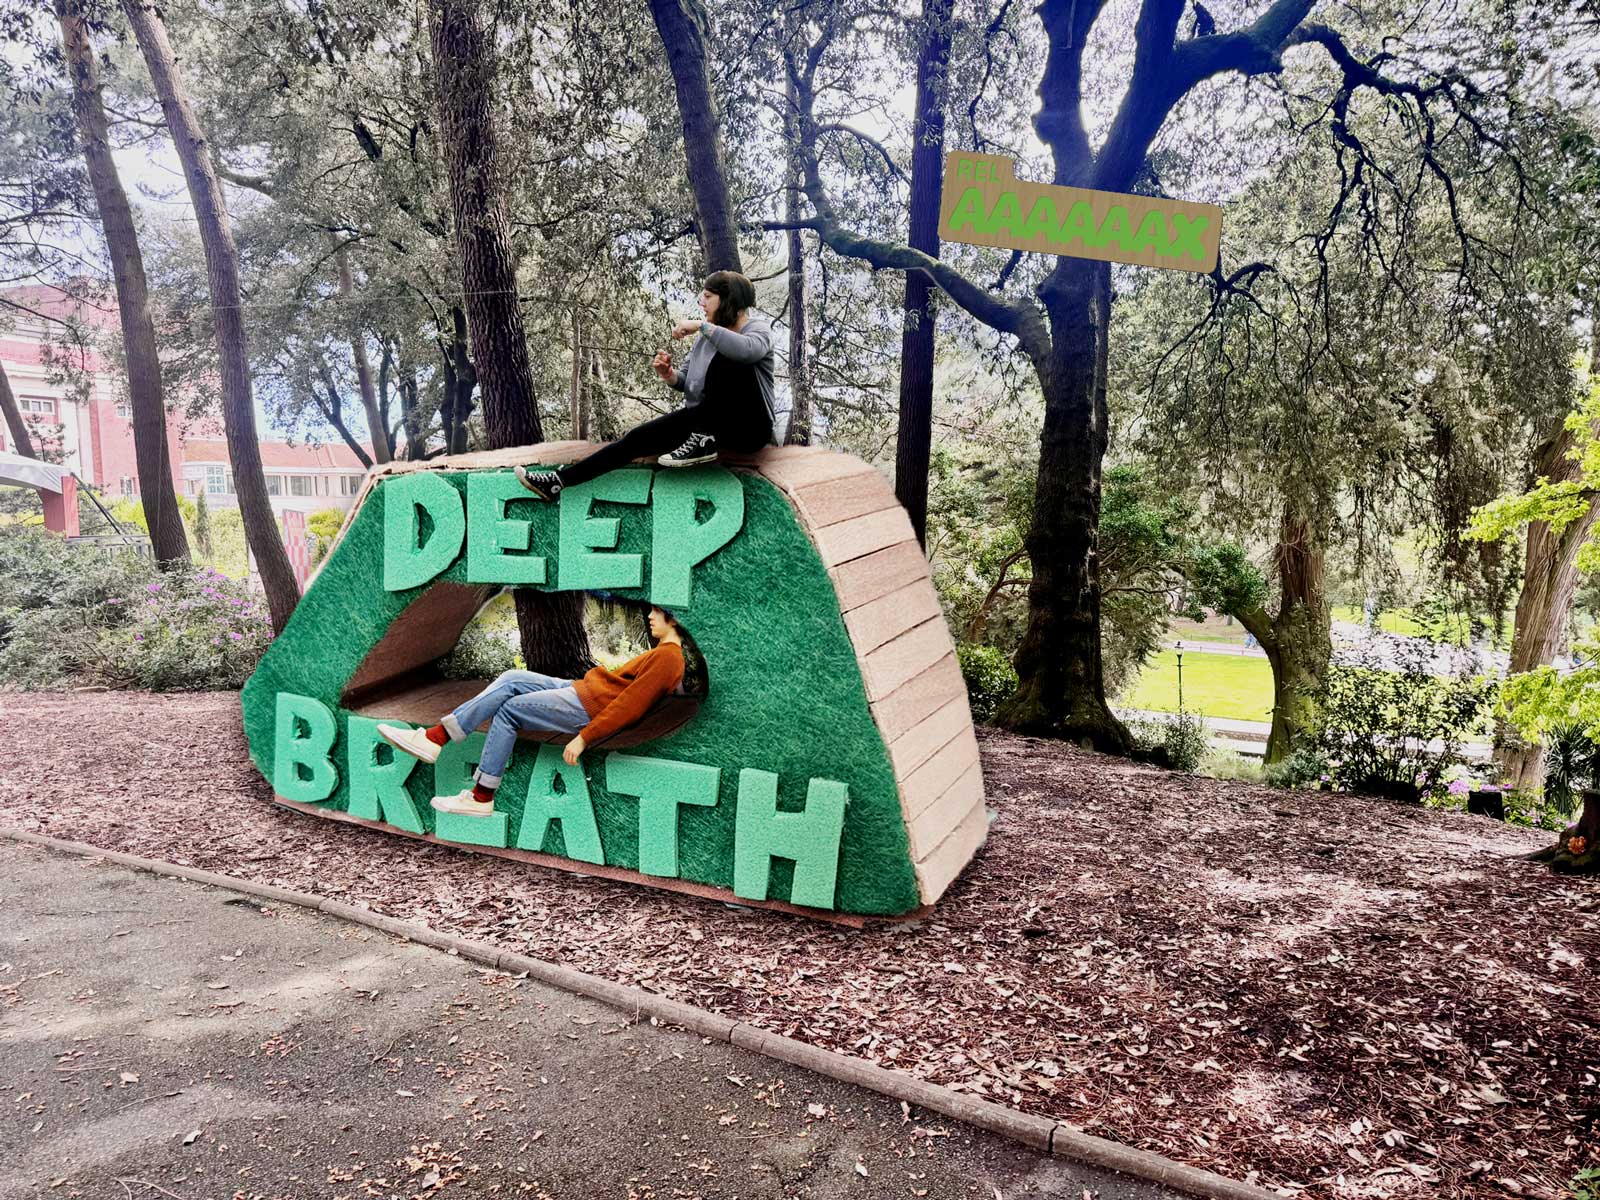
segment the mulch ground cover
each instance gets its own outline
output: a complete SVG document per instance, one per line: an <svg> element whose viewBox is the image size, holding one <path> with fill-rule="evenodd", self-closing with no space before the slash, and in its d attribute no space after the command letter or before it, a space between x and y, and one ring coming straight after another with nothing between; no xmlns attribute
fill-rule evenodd
<svg viewBox="0 0 1600 1200"><path fill-rule="evenodd" d="M1230 1175L1307 1196L1560 1196L1579 1169L1598 1165L1596 1116L1600 1109L1600 882L1555 876L1516 857L1546 844L1549 834L1357 797L1278 790L1156 771L1042 741L984 730L981 737L993 822L989 845L928 919L859 932L516 864L318 820L277 807L245 755L236 695L8 694L0 698L0 823L333 897L632 984Z"/></svg>

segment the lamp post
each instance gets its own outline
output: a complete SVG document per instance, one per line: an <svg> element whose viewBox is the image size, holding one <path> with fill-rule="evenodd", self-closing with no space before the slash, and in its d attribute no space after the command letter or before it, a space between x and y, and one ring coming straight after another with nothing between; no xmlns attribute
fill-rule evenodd
<svg viewBox="0 0 1600 1200"><path fill-rule="evenodd" d="M1184 709L1183 702L1182 667L1183 649L1181 641L1174 644L1177 667L1177 676L1179 715L1183 713Z"/></svg>

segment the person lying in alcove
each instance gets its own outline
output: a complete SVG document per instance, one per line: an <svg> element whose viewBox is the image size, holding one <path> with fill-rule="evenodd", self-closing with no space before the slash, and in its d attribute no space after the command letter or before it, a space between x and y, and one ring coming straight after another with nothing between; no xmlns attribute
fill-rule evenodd
<svg viewBox="0 0 1600 1200"><path fill-rule="evenodd" d="M588 746L640 721L655 705L681 685L685 670L682 628L671 613L653 606L647 616L654 647L613 671L597 666L575 681L522 670L508 671L425 731L379 723L378 732L390 745L427 763L435 763L445 743L464 740L485 721L491 722L472 787L455 795L435 798L431 804L438 811L488 817L494 812L495 792L511 759L519 731L541 731L574 734L563 750L564 762L575 765Z"/></svg>

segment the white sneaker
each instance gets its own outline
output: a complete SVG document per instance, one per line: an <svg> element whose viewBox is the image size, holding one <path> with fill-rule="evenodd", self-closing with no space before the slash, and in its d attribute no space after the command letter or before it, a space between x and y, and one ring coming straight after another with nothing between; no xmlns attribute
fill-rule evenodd
<svg viewBox="0 0 1600 1200"><path fill-rule="evenodd" d="M377 732L390 744L397 749L429 764L436 763L442 747L428 739L423 730L411 729L383 724L378 724Z"/></svg>
<svg viewBox="0 0 1600 1200"><path fill-rule="evenodd" d="M474 795L472 789L468 788L454 795L434 798L430 803L436 811L473 816L490 816L495 812L493 801L485 802L477 800Z"/></svg>

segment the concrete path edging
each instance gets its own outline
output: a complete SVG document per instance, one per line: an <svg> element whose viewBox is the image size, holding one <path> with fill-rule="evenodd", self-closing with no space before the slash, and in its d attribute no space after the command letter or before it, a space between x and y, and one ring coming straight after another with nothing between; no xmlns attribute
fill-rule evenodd
<svg viewBox="0 0 1600 1200"><path fill-rule="evenodd" d="M1028 1114L856 1058L789 1038L671 999L541 960L513 953L350 904L217 873L136 856L22 830L0 827L1 838L105 860L134 869L218 887L258 898L311 909L502 970L521 973L548 984L660 1023L674 1025L907 1103L1058 1156L1161 1185L1204 1200L1277 1200L1278 1193L1085 1133L1071 1125Z"/></svg>

